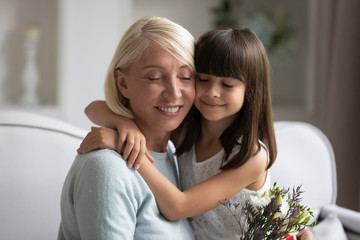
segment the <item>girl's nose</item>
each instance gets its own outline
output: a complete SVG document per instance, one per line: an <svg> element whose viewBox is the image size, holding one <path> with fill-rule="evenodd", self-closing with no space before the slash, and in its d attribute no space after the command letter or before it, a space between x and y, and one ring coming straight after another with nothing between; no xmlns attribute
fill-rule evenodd
<svg viewBox="0 0 360 240"><path fill-rule="evenodd" d="M205 92L206 94L207 95L211 97L220 97L220 90L219 86L215 83L210 83L207 88Z"/></svg>

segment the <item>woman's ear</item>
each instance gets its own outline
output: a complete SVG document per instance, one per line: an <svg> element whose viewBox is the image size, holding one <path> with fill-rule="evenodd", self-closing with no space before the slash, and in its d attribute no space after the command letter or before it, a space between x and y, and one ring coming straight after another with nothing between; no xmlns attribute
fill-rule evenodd
<svg viewBox="0 0 360 240"><path fill-rule="evenodd" d="M115 83L117 87L121 93L124 97L128 98L129 93L128 92L127 79L123 72L121 70L117 69L116 69L114 73L114 75Z"/></svg>

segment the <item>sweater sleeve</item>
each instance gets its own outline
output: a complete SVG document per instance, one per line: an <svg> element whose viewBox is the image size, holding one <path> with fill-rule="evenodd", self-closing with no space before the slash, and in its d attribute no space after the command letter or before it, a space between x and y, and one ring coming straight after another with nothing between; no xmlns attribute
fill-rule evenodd
<svg viewBox="0 0 360 240"><path fill-rule="evenodd" d="M125 163L118 154L109 150L103 150L95 154L90 154L79 174L74 190L74 208L81 239L105 239L109 240L116 239L133 239L136 224L137 204L137 199L133 184L136 183L136 177L134 171L127 168Z"/></svg>

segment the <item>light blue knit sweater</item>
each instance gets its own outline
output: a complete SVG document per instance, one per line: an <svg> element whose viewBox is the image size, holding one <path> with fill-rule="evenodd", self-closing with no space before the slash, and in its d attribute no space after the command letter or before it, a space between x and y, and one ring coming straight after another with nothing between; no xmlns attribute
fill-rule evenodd
<svg viewBox="0 0 360 240"><path fill-rule="evenodd" d="M78 239L90 240L113 239L159 240L163 239L186 240L194 239L193 233L187 219L171 222L163 218L158 209L154 196L138 172L127 168L126 163L119 154L111 150L100 150L77 156L65 180L61 198L61 221L58 238L60 240L65 239L69 240ZM168 153L150 153L156 159L155 166L176 185L177 174L171 158L174 148L168 147Z"/></svg>

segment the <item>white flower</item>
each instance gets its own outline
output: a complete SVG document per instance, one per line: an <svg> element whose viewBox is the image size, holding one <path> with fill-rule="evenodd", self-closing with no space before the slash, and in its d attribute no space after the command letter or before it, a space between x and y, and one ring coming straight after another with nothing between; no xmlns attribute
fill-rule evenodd
<svg viewBox="0 0 360 240"><path fill-rule="evenodd" d="M289 208L288 197L285 195L286 196L278 197L276 200L277 205L280 205L280 212L275 213L274 218L284 218L287 214L289 210Z"/></svg>
<svg viewBox="0 0 360 240"><path fill-rule="evenodd" d="M250 197L249 201L251 205L252 205L256 212L258 212L258 207L264 207L268 205L271 201L271 198L266 194L259 194L255 195L250 195Z"/></svg>

